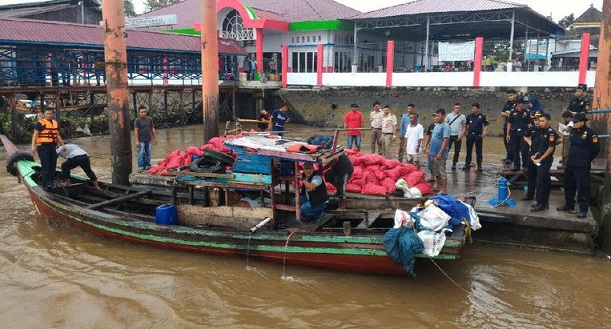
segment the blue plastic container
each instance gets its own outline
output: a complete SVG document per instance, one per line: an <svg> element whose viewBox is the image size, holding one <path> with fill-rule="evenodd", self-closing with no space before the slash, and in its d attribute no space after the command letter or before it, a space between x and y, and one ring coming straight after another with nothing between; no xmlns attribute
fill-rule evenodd
<svg viewBox="0 0 611 329"><path fill-rule="evenodd" d="M509 189L508 185L508 181L504 178L500 178L498 184L498 198L499 202L502 202L507 199L508 195L508 189Z"/></svg>
<svg viewBox="0 0 611 329"><path fill-rule="evenodd" d="M166 204L162 204L156 208L156 216L155 223L162 225L178 225L178 219L177 208L173 205Z"/></svg>

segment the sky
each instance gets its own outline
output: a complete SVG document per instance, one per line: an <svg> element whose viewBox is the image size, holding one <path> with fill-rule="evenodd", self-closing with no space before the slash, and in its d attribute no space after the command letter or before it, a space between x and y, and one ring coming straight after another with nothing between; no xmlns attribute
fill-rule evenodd
<svg viewBox="0 0 611 329"><path fill-rule="evenodd" d="M546 16L551 15L553 20L556 22L562 18L572 13L577 17L589 8L592 3L597 9L602 10L602 6L603 0L592 0L588 1L578 0L513 0L512 2L525 4L541 14ZM363 12L369 11L404 3L412 1L410 0L334 0L338 2ZM137 13L143 13L145 9L145 0L132 0ZM0 0L0 5L20 3L32 1L33 2L38 0ZM446 0L449 1L457 1L455 0Z"/></svg>

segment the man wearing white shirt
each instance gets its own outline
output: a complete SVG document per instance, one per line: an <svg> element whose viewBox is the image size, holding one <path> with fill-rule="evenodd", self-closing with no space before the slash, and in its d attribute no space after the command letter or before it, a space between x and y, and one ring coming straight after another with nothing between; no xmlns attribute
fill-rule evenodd
<svg viewBox="0 0 611 329"><path fill-rule="evenodd" d="M418 167L419 167L420 163L419 158L419 154L424 134L424 130L422 125L418 123L419 121L419 115L416 113L412 113L410 116L410 124L406 128L406 132L404 136L405 140L406 148L406 159L408 163L412 163Z"/></svg>
<svg viewBox="0 0 611 329"><path fill-rule="evenodd" d="M98 180L94 172L92 171L88 154L76 144L69 143L62 147L56 149L57 154L67 160L61 165L63 179L62 186L70 185L70 170L77 167L81 167L85 173L90 179L93 185L99 189Z"/></svg>
<svg viewBox="0 0 611 329"><path fill-rule="evenodd" d="M461 113L461 103L454 103L453 111L445 117L445 122L450 126L451 130L451 134L449 142L449 150L454 146L454 155L452 165L452 169L456 169L456 166L459 159L462 142L462 138L466 133L466 127L467 121L465 115Z"/></svg>
<svg viewBox="0 0 611 329"><path fill-rule="evenodd" d="M558 132L562 137L562 155L561 164L556 169L564 169L564 167L568 158L569 151L570 147L570 131L574 124L572 120L573 118L573 112L566 110L562 115L564 120L564 124L559 122Z"/></svg>

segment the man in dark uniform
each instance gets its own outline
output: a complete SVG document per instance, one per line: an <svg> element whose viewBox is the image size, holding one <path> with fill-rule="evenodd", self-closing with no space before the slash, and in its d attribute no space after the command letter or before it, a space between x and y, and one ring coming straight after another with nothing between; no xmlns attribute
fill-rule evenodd
<svg viewBox="0 0 611 329"><path fill-rule="evenodd" d="M538 136L541 132L539 124L539 120L540 115L536 115L534 121L534 125L528 129L525 134L524 139L529 146L529 155L531 158L538 152L540 139L539 140ZM530 160L528 167L527 179L528 179L527 193L525 197L520 200L524 201L530 201L534 200L535 196L536 187L537 179L537 166Z"/></svg>
<svg viewBox="0 0 611 329"><path fill-rule="evenodd" d="M532 125L532 121L526 108L528 105L528 97L519 97L517 100L515 109L511 113L507 121L507 133L505 137L507 142L510 142L512 147L512 158L514 162L512 171L516 171L520 170L520 158L522 158L522 169L526 171L529 159L528 156L528 146L523 138L526 131Z"/></svg>
<svg viewBox="0 0 611 329"><path fill-rule="evenodd" d="M477 171L482 171L483 151L482 153L483 145L483 139L487 134L489 122L488 121L485 114L480 113L480 103L474 103L471 108L471 112L466 119L467 124L466 129L466 137L467 141L466 148L466 158L464 170L469 170L471 166L473 145L475 145L476 151Z"/></svg>
<svg viewBox="0 0 611 329"><path fill-rule="evenodd" d="M553 162L553 156L557 142L559 137L554 130L550 126L551 118L549 114L544 114L539 117L539 122L540 132L536 136L537 141L534 143L537 147L537 151L531 158L531 162L537 167L536 190L536 198L537 204L531 209L532 213L549 209L549 198L551 191L551 177L549 173Z"/></svg>
<svg viewBox="0 0 611 329"><path fill-rule="evenodd" d="M585 113L589 111L591 106L590 100L586 96L587 88L587 84L579 84L577 88L575 93L575 97L569 104L567 109L572 112L573 115L576 115L578 113Z"/></svg>
<svg viewBox="0 0 611 329"><path fill-rule="evenodd" d="M565 203L562 207L556 208L560 211L574 212L575 200L575 196L577 193L577 201L579 204L579 209L578 218L585 218L589 207L590 185L590 177L591 161L595 159L600 151L600 146L596 132L584 125L587 120L584 113L578 113L573 119L574 126L571 131L569 154L565 168L564 181Z"/></svg>
<svg viewBox="0 0 611 329"><path fill-rule="evenodd" d="M507 128L507 121L509 117L511 112L515 109L517 93L515 90L510 90L506 92L507 101L503 107L501 111L502 111L501 116L504 120L503 129L503 137L507 136L508 133ZM505 164L509 164L513 161L512 154L511 143L504 139L504 144L506 152Z"/></svg>

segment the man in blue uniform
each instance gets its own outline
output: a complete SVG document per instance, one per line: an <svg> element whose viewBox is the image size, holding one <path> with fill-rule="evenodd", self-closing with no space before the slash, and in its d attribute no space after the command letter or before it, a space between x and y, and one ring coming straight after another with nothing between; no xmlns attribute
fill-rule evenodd
<svg viewBox="0 0 611 329"><path fill-rule="evenodd" d="M480 113L480 103L474 103L471 107L471 112L466 119L467 124L466 127L466 137L467 141L466 158L464 170L469 170L471 166L473 146L475 145L476 152L477 170L482 172L483 150L483 139L487 134L489 122L488 121L485 114Z"/></svg>
<svg viewBox="0 0 611 329"><path fill-rule="evenodd" d="M512 155L511 143L504 138L508 135L507 125L507 121L511 113L515 108L517 96L517 92L514 90L510 90L506 92L507 101L501 111L501 115L504 121L503 128L503 132L504 144L506 152L505 164L511 164L513 160Z"/></svg>
<svg viewBox="0 0 611 329"><path fill-rule="evenodd" d="M579 84L577 88L575 93L575 97L569 104L567 109L572 112L573 115L576 115L578 113L585 113L590 110L591 105L589 100L586 96L587 88L587 84Z"/></svg>
<svg viewBox="0 0 611 329"><path fill-rule="evenodd" d="M283 104L280 108L276 110L272 113L271 118L269 125L270 125L269 130L275 134L283 137L285 133L285 123L289 121L287 113L288 109L288 105Z"/></svg>
<svg viewBox="0 0 611 329"><path fill-rule="evenodd" d="M536 198L537 204L531 209L532 213L549 209L549 198L551 191L551 177L549 174L553 161L553 156L556 144L559 138L555 131L550 126L551 118L549 114L544 114L539 117L539 123L540 131L535 138L537 139L534 143L537 148L536 153L533 154L531 158L533 165L537 166L536 183Z"/></svg>
<svg viewBox="0 0 611 329"><path fill-rule="evenodd" d="M512 171L516 171L520 170L520 157L522 161L522 169L526 172L529 160L528 155L528 146L523 138L526 131L532 125L532 121L530 115L526 109L528 105L528 97L521 97L517 99L516 108L511 113L507 120L507 128L506 141L510 142L512 147L512 158L514 162Z"/></svg>
<svg viewBox="0 0 611 329"><path fill-rule="evenodd" d="M597 134L590 128L584 125L588 120L583 113L578 113L573 119L574 126L571 131L569 155L565 167L564 181L565 203L562 207L556 208L560 211L574 212L575 202L575 195L577 195L577 201L579 204L579 209L578 218L585 218L589 207L591 162L597 157L600 151L600 146Z"/></svg>

